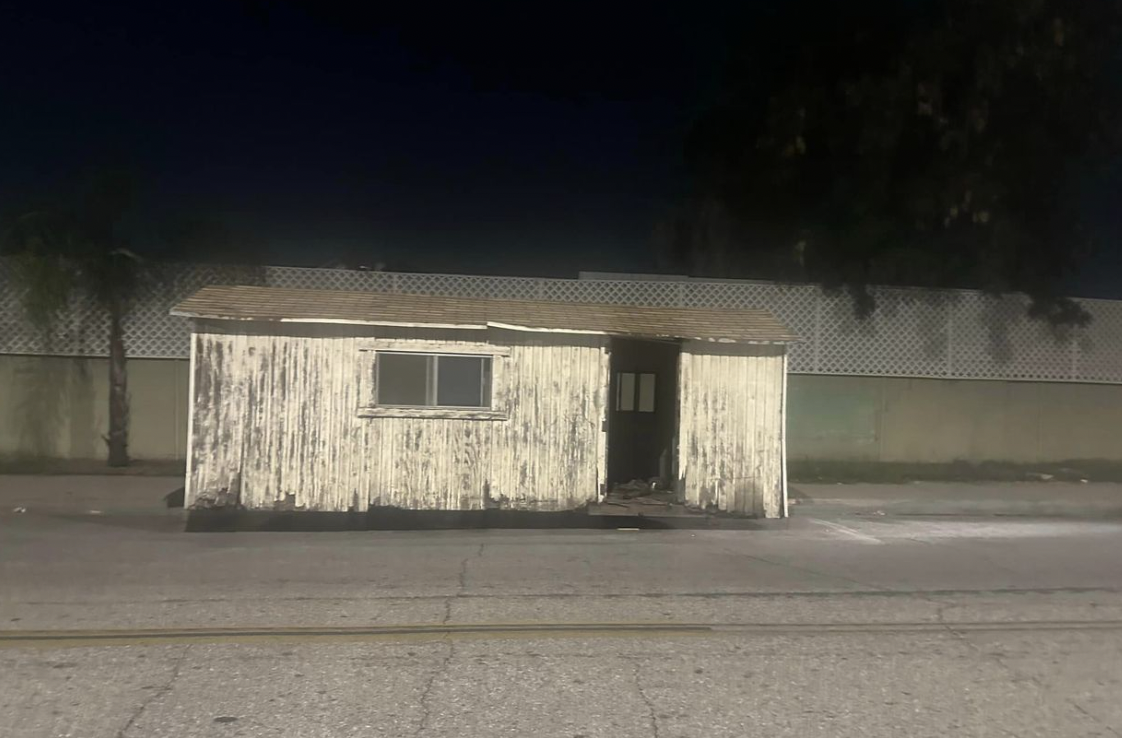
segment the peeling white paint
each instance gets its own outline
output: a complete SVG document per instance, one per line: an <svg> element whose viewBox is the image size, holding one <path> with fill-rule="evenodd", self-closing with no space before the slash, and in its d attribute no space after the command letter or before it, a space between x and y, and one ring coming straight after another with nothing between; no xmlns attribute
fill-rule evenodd
<svg viewBox="0 0 1122 738"><path fill-rule="evenodd" d="M486 330L487 326L482 324L460 324L432 322L418 323L394 321L329 318L311 317L307 318L285 317L286 318L265 319L281 323L304 324L353 325L392 327L436 329L475 330Z"/></svg>
<svg viewBox="0 0 1122 738"><path fill-rule="evenodd" d="M781 475L782 517L789 517L789 496L787 466L787 433L788 413L787 409L788 403L788 378L789 356L784 350L782 365L782 374L780 412L780 440L781 466L780 471Z"/></svg>
<svg viewBox="0 0 1122 738"><path fill-rule="evenodd" d="M679 363L679 437L678 468L687 503L739 514L774 518L783 516L784 449L783 444L785 356L782 350L740 345L726 346L709 342L687 341L683 345Z"/></svg>
<svg viewBox="0 0 1122 738"><path fill-rule="evenodd" d="M368 364L360 358L370 339L322 334L308 327L308 335L263 335L242 333L234 326L227 332L199 332L194 339L192 408L187 505L223 494L236 497L248 509L271 509L282 503L309 510L342 511L376 505L418 509L481 509L489 504L530 511L574 509L597 499L606 466L601 421L606 411L608 376L606 338L580 336L505 338L495 353L494 410L505 414L505 419L418 417L362 417ZM441 340L446 350L483 351L478 341ZM416 331L419 340L434 333ZM392 339L404 341L400 328Z"/></svg>
<svg viewBox="0 0 1122 738"><path fill-rule="evenodd" d="M586 330L571 328L546 328L499 322L492 321L488 321L487 325L494 328L519 332L538 333L573 334L580 335L610 335L605 331Z"/></svg>
<svg viewBox="0 0 1122 738"><path fill-rule="evenodd" d="M188 506L205 499L237 500L248 509L272 509L279 506L328 511L364 510L373 505L423 510L478 510L489 506L542 511L574 509L599 499L607 471L608 338L597 336L522 334L491 330L482 343L479 334L397 329L375 337L340 335L337 329L307 327L281 335L252 333L240 324L202 326L193 339L190 438L186 492ZM735 513L769 517L784 516L784 353L782 348L686 341L681 351L678 468L688 503ZM493 355L493 408L485 414L426 412L371 413L371 349L381 345Z"/></svg>
<svg viewBox="0 0 1122 738"><path fill-rule="evenodd" d="M196 349L199 339L197 335L192 334L190 338L188 388L187 442L190 448L194 435L196 386L195 381ZM193 499L192 488L194 475L193 456L188 452L186 460L185 481L184 492L186 501Z"/></svg>

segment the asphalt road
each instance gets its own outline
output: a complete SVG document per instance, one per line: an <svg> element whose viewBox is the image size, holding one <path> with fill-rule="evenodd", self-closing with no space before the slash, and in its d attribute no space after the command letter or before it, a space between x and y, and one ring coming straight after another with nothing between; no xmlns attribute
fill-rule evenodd
<svg viewBox="0 0 1122 738"><path fill-rule="evenodd" d="M0 736L521 736L572 738L647 736L1120 736L1122 726L1122 522L990 518L810 517L811 511L794 520L755 530L681 531L520 531L183 534L175 517L0 515Z"/></svg>

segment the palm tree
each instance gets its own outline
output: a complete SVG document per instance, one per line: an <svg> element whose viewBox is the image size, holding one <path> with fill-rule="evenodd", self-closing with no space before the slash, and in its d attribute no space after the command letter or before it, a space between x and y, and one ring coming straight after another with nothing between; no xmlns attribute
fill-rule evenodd
<svg viewBox="0 0 1122 738"><path fill-rule="evenodd" d="M11 255L22 304L29 319L50 337L75 300L89 300L106 316L108 323L109 384L109 425L106 440L109 467L128 466L129 405L123 321L140 293L146 280L142 261L129 247L122 233L122 222L131 205L133 190L132 179L127 173L115 171L101 173L92 178L73 204L27 211L15 218L4 231L2 245L4 251Z"/></svg>

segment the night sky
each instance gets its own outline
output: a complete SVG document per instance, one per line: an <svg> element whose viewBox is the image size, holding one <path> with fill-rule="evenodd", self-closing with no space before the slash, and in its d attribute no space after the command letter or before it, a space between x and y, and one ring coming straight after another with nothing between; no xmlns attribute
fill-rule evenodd
<svg viewBox="0 0 1122 738"><path fill-rule="evenodd" d="M673 13L644 8L640 15L589 6L517 3L503 9L323 10L320 3L118 4L36 4L0 11L0 131L3 143L0 194L7 209L52 193L90 166L123 161L138 175L140 236L157 249L166 224L195 219L215 221L258 245L265 261L316 265L339 257L397 268L573 275L579 269L651 270L653 226L686 192L681 145L689 122L714 92L727 48L728 14L707 7Z"/></svg>
<svg viewBox="0 0 1122 738"><path fill-rule="evenodd" d="M7 214L53 197L93 167L124 164L135 173L139 195L132 228L139 249L167 258L321 265L336 261L395 269L573 276L580 270L653 271L656 267L653 227L690 192L682 148L691 122L717 99L729 55L771 44L759 58L781 58L787 47L774 22L777 2L660 4L629 10L582 3L466 3L350 10L320 2L229 2L215 3L27 3L0 6L0 209ZM1082 295L1122 297L1122 255L1107 247L1075 279L1069 291ZM228 235L218 249L180 245L167 235L182 223L217 225ZM1121 233L1114 186L1088 191L1084 200L1117 233Z"/></svg>

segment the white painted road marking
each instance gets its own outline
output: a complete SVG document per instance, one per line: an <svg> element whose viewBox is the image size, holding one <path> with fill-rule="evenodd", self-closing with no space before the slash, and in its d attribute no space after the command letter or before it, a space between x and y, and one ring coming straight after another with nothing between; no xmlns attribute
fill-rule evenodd
<svg viewBox="0 0 1122 738"><path fill-rule="evenodd" d="M850 526L823 519L809 518L809 522L828 529L842 537L872 545L904 541L925 541L959 539L989 540L1002 539L1086 538L1122 535L1122 523L1117 522L1003 520L991 521L934 521L882 518L875 521L859 521Z"/></svg>
<svg viewBox="0 0 1122 738"><path fill-rule="evenodd" d="M1089 536L1113 536L1122 533L1122 526L1115 522L1059 521L1024 521L1007 519L992 522L974 521L905 521L875 524L882 538L905 538L915 540L954 539L998 539L1085 538Z"/></svg>
<svg viewBox="0 0 1122 738"><path fill-rule="evenodd" d="M811 519L812 522L828 528L842 535L861 542L872 545L880 545L885 543L877 537L863 533L843 525L820 519Z"/></svg>

